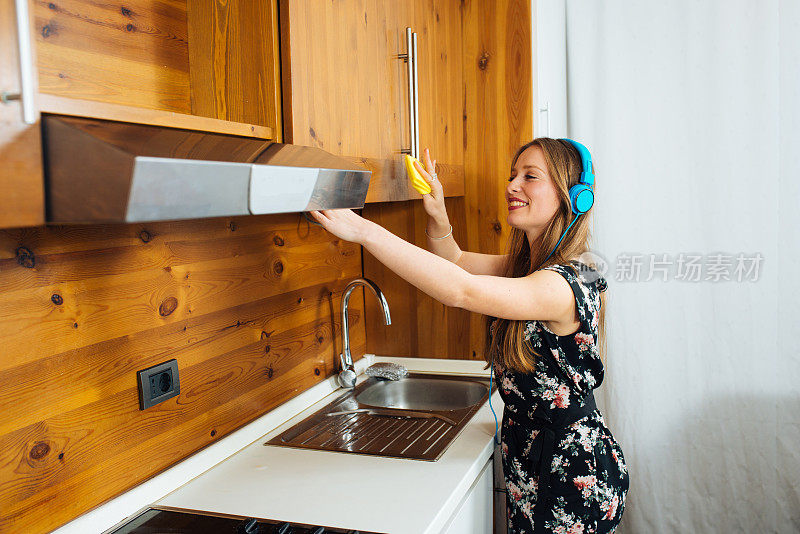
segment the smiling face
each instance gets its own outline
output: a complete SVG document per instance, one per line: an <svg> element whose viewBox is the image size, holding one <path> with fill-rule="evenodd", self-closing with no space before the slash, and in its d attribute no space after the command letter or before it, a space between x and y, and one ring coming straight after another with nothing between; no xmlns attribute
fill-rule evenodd
<svg viewBox="0 0 800 534"><path fill-rule="evenodd" d="M506 198L508 209L507 221L510 226L522 230L527 234L529 243L533 243L544 231L552 217L556 214L561 202L556 186L548 172L542 148L534 145L522 152L512 168L510 177L506 189Z"/></svg>

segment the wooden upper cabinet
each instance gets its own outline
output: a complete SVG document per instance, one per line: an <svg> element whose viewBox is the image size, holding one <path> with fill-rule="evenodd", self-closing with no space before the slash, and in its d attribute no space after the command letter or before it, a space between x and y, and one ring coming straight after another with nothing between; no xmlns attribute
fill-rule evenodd
<svg viewBox="0 0 800 534"><path fill-rule="evenodd" d="M374 172L366 202L421 198L410 186L403 163L402 150L409 148L411 143L408 71L406 62L398 56L406 53L406 27L418 33L418 85L420 148L429 147L437 163L439 177L448 196L464 195L462 115L461 13L459 0L386 2L381 0L337 0L330 2L311 0L280 0L281 40L285 135L292 143L318 147L364 164Z"/></svg>
<svg viewBox="0 0 800 534"><path fill-rule="evenodd" d="M281 139L280 78L277 0L253 2L246 0L135 0L103 3L83 0L35 1L34 15L41 111L275 139Z"/></svg>
<svg viewBox="0 0 800 534"><path fill-rule="evenodd" d="M39 129L39 124L27 124L23 121L21 100L15 99L0 104L0 180L0 228L40 225L44 223L44 201L41 144ZM0 74L0 90L5 96L21 94L21 87L17 19L14 0L0 0Z"/></svg>
<svg viewBox="0 0 800 534"><path fill-rule="evenodd" d="M28 24L33 58L27 63L34 76L31 85L37 112L77 116L243 136L282 141L280 63L277 0L131 0L123 3L82 0L29 1ZM42 225L45 221L45 207L40 124L24 124L18 99L0 104L0 184L0 228ZM0 92L11 94L20 93L20 77L15 0L0 0Z"/></svg>

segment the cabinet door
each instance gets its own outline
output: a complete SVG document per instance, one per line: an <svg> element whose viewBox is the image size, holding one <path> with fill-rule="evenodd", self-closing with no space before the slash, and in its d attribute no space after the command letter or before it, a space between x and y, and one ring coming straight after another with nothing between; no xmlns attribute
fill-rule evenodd
<svg viewBox="0 0 800 534"><path fill-rule="evenodd" d="M0 105L0 189L0 228L40 225L44 223L44 203L41 146L39 123L30 125L23 122L21 100L12 100ZM18 33L16 12L14 0L0 0L0 84L0 91L7 94L20 93L20 71L17 38Z"/></svg>
<svg viewBox="0 0 800 534"><path fill-rule="evenodd" d="M137 0L123 3L65 0L61 2L36 2L34 14L40 91L45 94L75 99L181 113L191 113L187 4L177 0L168 0L156 2Z"/></svg>
<svg viewBox="0 0 800 534"><path fill-rule="evenodd" d="M437 172L444 186L446 196L464 196L464 180L463 113L464 105L461 2L450 0L416 0L405 5L414 8L408 13L398 15L398 23L403 27L408 24L417 35L417 52L420 158L426 147L430 149L433 158L437 160Z"/></svg>
<svg viewBox="0 0 800 534"><path fill-rule="evenodd" d="M278 16L277 0L259 1L246 0L228 1L192 1L187 3L189 64L191 83L191 114L241 123L262 125L274 129L274 140L282 141L280 122L281 109Z"/></svg>
<svg viewBox="0 0 800 534"><path fill-rule="evenodd" d="M493 530L493 516L492 459L485 464L481 472L448 525L442 530L442 534L491 534Z"/></svg>
<svg viewBox="0 0 800 534"><path fill-rule="evenodd" d="M421 198L408 184L401 151L411 145L408 71L406 62L397 56L407 53L406 26L418 31L420 126L420 145L430 147L441 165L440 174L447 195L464 195L462 158L454 147L460 138L461 112L445 117L459 106L451 101L445 106L451 88L458 94L461 81L460 42L460 9L458 0L443 0L435 4L448 7L437 14L432 1L387 2L380 0L338 0L330 2L311 0L281 0L281 15L285 138L296 144L315 146L362 163L374 172L366 202Z"/></svg>
<svg viewBox="0 0 800 534"><path fill-rule="evenodd" d="M407 82L405 64L395 56L404 51L405 38L393 20L396 3L379 0L320 2L316 0L282 0L280 5L284 109L284 130L286 139L295 144L318 147L334 154L361 160L373 173L370 195L383 178L402 171L399 158L401 148L409 145L408 116L403 103ZM387 181L385 198L404 195L408 189L400 182L395 191Z"/></svg>
<svg viewBox="0 0 800 534"><path fill-rule="evenodd" d="M140 122L186 128L187 118L200 117L250 126L242 130L211 121L188 121L191 129L214 131L280 139L279 51L277 25L277 0L252 1L248 0L129 0L124 3L64 0L60 2L35 2L35 36L37 48L40 100L42 111L132 122Z"/></svg>

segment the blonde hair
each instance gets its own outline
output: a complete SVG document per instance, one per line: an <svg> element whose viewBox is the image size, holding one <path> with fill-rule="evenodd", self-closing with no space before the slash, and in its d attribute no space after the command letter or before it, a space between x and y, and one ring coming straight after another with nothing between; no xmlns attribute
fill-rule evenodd
<svg viewBox="0 0 800 534"><path fill-rule="evenodd" d="M512 227L507 246L507 260L504 266L503 277L524 277L539 269L556 264L568 264L569 260L589 250L589 216L591 210L577 219L546 263L545 258L556 245L563 231L574 220L569 198L569 188L578 183L582 168L580 156L576 148L566 141L544 137L535 139L519 148L512 161L512 169L522 153L533 145L543 150L548 172L554 183L561 202L558 210L537 242L536 249L532 251L525 231ZM488 339L483 353L488 366L497 361L509 369L524 372L532 372L535 368L536 357L541 357L525 339L524 332L527 321L502 319L487 316L485 326ZM601 307L598 322L598 349L602 361L605 353L605 294L600 292Z"/></svg>

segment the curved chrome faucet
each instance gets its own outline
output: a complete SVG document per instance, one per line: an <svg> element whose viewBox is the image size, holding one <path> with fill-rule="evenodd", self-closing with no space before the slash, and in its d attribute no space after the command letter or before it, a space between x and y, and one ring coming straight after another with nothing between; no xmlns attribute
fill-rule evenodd
<svg viewBox="0 0 800 534"><path fill-rule="evenodd" d="M365 278L359 278L352 281L346 286L342 299L342 329L343 351L340 355L341 370L338 376L338 381L341 387L353 389L355 386L357 376L354 369L350 348L349 339L348 312L348 306L350 295L359 284L369 288L381 303L385 316L385 324L390 325L391 321L388 303L383 294L375 282Z"/></svg>

